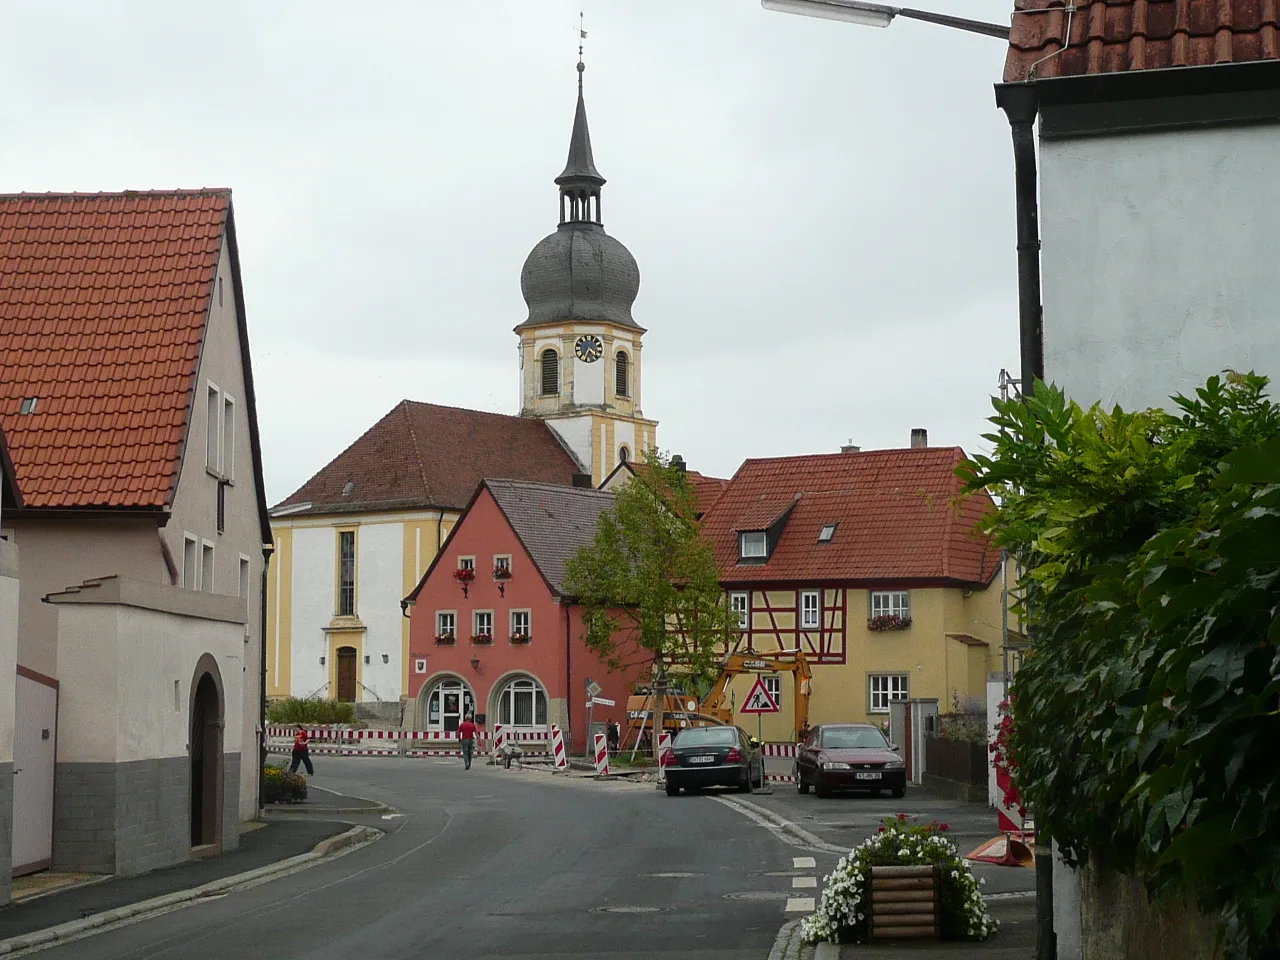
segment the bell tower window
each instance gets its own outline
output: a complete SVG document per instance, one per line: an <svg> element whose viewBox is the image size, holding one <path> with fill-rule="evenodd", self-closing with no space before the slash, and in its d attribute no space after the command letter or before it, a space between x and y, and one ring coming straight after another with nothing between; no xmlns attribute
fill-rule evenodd
<svg viewBox="0 0 1280 960"><path fill-rule="evenodd" d="M541 355L541 388L540 393L545 396L553 396L559 394L559 357L556 349L548 348Z"/></svg>
<svg viewBox="0 0 1280 960"><path fill-rule="evenodd" d="M630 397L629 380L629 357L625 351L619 351L616 356L615 363L615 392L618 397L625 398Z"/></svg>

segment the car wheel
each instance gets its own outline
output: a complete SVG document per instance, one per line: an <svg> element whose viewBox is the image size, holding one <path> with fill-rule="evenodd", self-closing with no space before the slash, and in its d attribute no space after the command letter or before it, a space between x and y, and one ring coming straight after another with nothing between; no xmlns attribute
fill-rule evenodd
<svg viewBox="0 0 1280 960"><path fill-rule="evenodd" d="M680 788L669 780L668 780L665 785L666 792L669 797L677 796L680 792Z"/></svg>
<svg viewBox="0 0 1280 960"><path fill-rule="evenodd" d="M814 792L817 797L822 798L826 798L830 796L830 790L819 780L815 780L814 787Z"/></svg>
<svg viewBox="0 0 1280 960"><path fill-rule="evenodd" d="M744 771L743 781L737 787L738 792L749 794L753 792L753 783L749 765Z"/></svg>
<svg viewBox="0 0 1280 960"><path fill-rule="evenodd" d="M756 789L764 789L765 775L762 766L754 785Z"/></svg>
<svg viewBox="0 0 1280 960"><path fill-rule="evenodd" d="M805 795L809 793L809 785L804 779L802 774L797 767L795 770L795 777L797 789L799 794Z"/></svg>

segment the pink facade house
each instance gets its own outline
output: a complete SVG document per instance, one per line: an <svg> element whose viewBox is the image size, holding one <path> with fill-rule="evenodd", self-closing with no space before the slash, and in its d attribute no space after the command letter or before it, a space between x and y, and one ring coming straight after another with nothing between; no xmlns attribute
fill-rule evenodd
<svg viewBox="0 0 1280 960"><path fill-rule="evenodd" d="M410 621L410 689L412 716L406 726L438 733L453 732L465 713L473 710L491 733L498 723L508 731L543 734L552 723L565 730L571 752L581 752L587 741L587 683L593 680L615 707L593 706L590 721L596 730L610 720L624 726L626 701L634 685L649 675L642 663L613 672L582 643L582 608L566 595L563 584L567 562L594 537L599 517L614 502L612 494L591 489L511 480L485 480L404 606Z"/></svg>

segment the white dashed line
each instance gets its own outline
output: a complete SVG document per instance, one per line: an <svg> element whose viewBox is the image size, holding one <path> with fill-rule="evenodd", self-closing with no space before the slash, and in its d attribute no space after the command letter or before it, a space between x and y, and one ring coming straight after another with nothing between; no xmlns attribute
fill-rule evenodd
<svg viewBox="0 0 1280 960"><path fill-rule="evenodd" d="M816 868L816 861L814 857L793 857L793 867L797 869L808 868Z"/></svg>
<svg viewBox="0 0 1280 960"><path fill-rule="evenodd" d="M796 912L803 912L808 913L814 911L815 907L815 898L811 897L790 897L787 901L785 911L789 913Z"/></svg>
<svg viewBox="0 0 1280 960"><path fill-rule="evenodd" d="M794 877L792 881L793 888L817 888L817 879L814 877Z"/></svg>

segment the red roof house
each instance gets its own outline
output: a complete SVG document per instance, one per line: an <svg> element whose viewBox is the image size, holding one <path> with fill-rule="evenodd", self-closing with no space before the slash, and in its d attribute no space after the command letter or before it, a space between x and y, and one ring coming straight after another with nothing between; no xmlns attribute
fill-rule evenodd
<svg viewBox="0 0 1280 960"><path fill-rule="evenodd" d="M816 667L813 682L812 723L866 719L887 713L890 699L934 696L944 703L983 695L989 657L998 654L1000 643L1000 552L974 527L993 506L986 494L961 496L962 481L954 473L965 454L959 448L913 448L746 460L702 521L702 530L713 546L732 610L738 613L741 632L735 649L770 655L802 650ZM771 739L791 737L789 704L777 715L787 728L772 730ZM772 690L785 699L792 694L778 678ZM745 702L746 687L737 692L737 703Z"/></svg>

